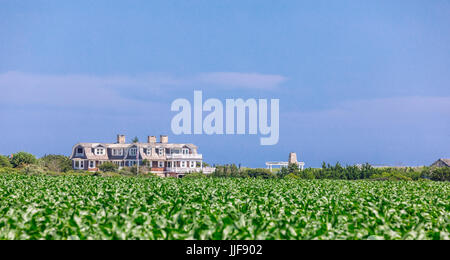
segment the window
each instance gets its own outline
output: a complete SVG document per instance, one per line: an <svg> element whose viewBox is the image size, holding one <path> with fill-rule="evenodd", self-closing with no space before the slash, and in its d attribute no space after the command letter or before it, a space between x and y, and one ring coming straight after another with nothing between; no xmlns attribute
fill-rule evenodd
<svg viewBox="0 0 450 260"><path fill-rule="evenodd" d="M152 153L152 148L147 148L146 150L146 154L149 155L153 154Z"/></svg>
<svg viewBox="0 0 450 260"><path fill-rule="evenodd" d="M135 165L136 165L136 161L128 161L128 166L131 167Z"/></svg>
<svg viewBox="0 0 450 260"><path fill-rule="evenodd" d="M164 149L162 148L157 148L157 151L160 156L162 156L164 153Z"/></svg>
<svg viewBox="0 0 450 260"><path fill-rule="evenodd" d="M103 148L96 148L95 150L95 154L98 155L104 155L105 153L105 149Z"/></svg>
<svg viewBox="0 0 450 260"><path fill-rule="evenodd" d="M77 148L76 153L79 154L83 154L83 148Z"/></svg>
<svg viewBox="0 0 450 260"><path fill-rule="evenodd" d="M112 155L115 156L122 156L123 154L123 149L112 149Z"/></svg>
<svg viewBox="0 0 450 260"><path fill-rule="evenodd" d="M136 156L137 152L137 148L131 148L129 154L132 156Z"/></svg>
<svg viewBox="0 0 450 260"><path fill-rule="evenodd" d="M181 161L181 168L185 168L186 166L186 161Z"/></svg>
<svg viewBox="0 0 450 260"><path fill-rule="evenodd" d="M184 155L189 154L189 149L185 148L182 149L182 154L186 154Z"/></svg>
<svg viewBox="0 0 450 260"><path fill-rule="evenodd" d="M164 162L163 161L159 161L158 166L160 168L164 168Z"/></svg>
<svg viewBox="0 0 450 260"><path fill-rule="evenodd" d="M195 162L194 161L190 161L190 168L195 168Z"/></svg>
<svg viewBox="0 0 450 260"><path fill-rule="evenodd" d="M95 168L95 161L89 161L89 168Z"/></svg>
<svg viewBox="0 0 450 260"><path fill-rule="evenodd" d="M84 169L84 161L74 161L74 169Z"/></svg>

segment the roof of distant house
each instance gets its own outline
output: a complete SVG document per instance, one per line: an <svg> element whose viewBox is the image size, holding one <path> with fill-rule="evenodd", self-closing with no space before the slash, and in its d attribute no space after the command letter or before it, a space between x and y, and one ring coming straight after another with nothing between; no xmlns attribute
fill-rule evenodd
<svg viewBox="0 0 450 260"><path fill-rule="evenodd" d="M446 164L446 165L450 167L450 159L445 159L441 158L440 160Z"/></svg>

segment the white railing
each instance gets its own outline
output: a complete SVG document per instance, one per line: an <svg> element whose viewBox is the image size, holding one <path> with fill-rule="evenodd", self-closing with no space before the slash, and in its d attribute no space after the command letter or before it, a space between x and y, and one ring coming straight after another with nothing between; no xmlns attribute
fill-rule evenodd
<svg viewBox="0 0 450 260"><path fill-rule="evenodd" d="M210 174L214 172L215 170L215 168L211 167L203 167L203 170L201 167L191 168L173 168L167 167L169 168L165 168L166 173L167 172L182 173L203 172L205 174Z"/></svg>
<svg viewBox="0 0 450 260"><path fill-rule="evenodd" d="M194 159L201 160L202 158L202 154L169 154L171 155L167 155L167 159Z"/></svg>
<svg viewBox="0 0 450 260"><path fill-rule="evenodd" d="M169 167L165 169L167 172L182 173L196 172L200 172L202 169L200 167L194 168L173 168Z"/></svg>

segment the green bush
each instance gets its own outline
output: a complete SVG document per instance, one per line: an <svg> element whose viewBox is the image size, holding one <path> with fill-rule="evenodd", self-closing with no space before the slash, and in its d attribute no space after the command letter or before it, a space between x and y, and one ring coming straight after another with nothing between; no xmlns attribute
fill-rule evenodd
<svg viewBox="0 0 450 260"><path fill-rule="evenodd" d="M120 177L121 175L119 173L115 172L101 172L99 175L102 177Z"/></svg>
<svg viewBox="0 0 450 260"><path fill-rule="evenodd" d="M21 173L20 170L12 168L6 167L0 167L0 174L19 174Z"/></svg>
<svg viewBox="0 0 450 260"><path fill-rule="evenodd" d="M72 162L69 158L69 157L61 155L45 155L45 156L39 159L39 163L43 166L47 168L49 170L55 172L67 172L71 170L72 170Z"/></svg>
<svg viewBox="0 0 450 260"><path fill-rule="evenodd" d="M35 156L29 153L24 152L20 152L13 155L11 159L11 163L15 168L18 167L22 167L27 165L34 164L38 161L37 160Z"/></svg>
<svg viewBox="0 0 450 260"><path fill-rule="evenodd" d="M413 180L409 177L399 172L384 172L380 174L375 174L371 176L371 179L378 180L388 180L397 181L401 180L405 181L409 181Z"/></svg>
<svg viewBox="0 0 450 260"><path fill-rule="evenodd" d="M206 178L207 176L205 174L197 172L192 172L194 173L189 173L184 176L183 178L191 178L195 179L200 178Z"/></svg>
<svg viewBox="0 0 450 260"><path fill-rule="evenodd" d="M283 178L290 179L297 179L301 178L293 173L291 173L287 175Z"/></svg>
<svg viewBox="0 0 450 260"><path fill-rule="evenodd" d="M118 170L118 165L115 164L111 162L106 162L102 163L99 167L99 170L103 172L117 172Z"/></svg>
<svg viewBox="0 0 450 260"><path fill-rule="evenodd" d="M258 168L256 169L245 169L242 174L251 178L256 178L269 179L277 177L270 171L271 170Z"/></svg>
<svg viewBox="0 0 450 260"><path fill-rule="evenodd" d="M432 179L432 174L434 180L439 180L446 179L445 174L435 174L431 171L424 173L422 168L396 168L392 167L380 168L375 168L368 164L348 166L341 166L338 162L334 165L323 163L322 168L308 168L300 171L294 164L286 168L282 168L277 177L284 178L290 174L296 175L302 179L325 179L348 180L376 179L397 180L419 180L425 178Z"/></svg>
<svg viewBox="0 0 450 260"><path fill-rule="evenodd" d="M432 167L430 176L431 180L438 181L450 181L450 167L442 167L440 168L433 168Z"/></svg>
<svg viewBox="0 0 450 260"><path fill-rule="evenodd" d="M214 177L248 177L234 164L229 165L217 166L215 172L211 175Z"/></svg>
<svg viewBox="0 0 450 260"><path fill-rule="evenodd" d="M422 173L419 169L418 171L414 170L414 171L407 172L404 174L413 180L416 181L421 179L422 177Z"/></svg>
<svg viewBox="0 0 450 260"><path fill-rule="evenodd" d="M121 175L126 176L132 176L136 175L136 170L131 167L125 167L121 169L117 172Z"/></svg>
<svg viewBox="0 0 450 260"><path fill-rule="evenodd" d="M315 179L315 176L313 171L300 171L298 174L298 176L302 179L312 180Z"/></svg>
<svg viewBox="0 0 450 260"><path fill-rule="evenodd" d="M42 166L34 164L30 164L23 167L22 172L28 175L38 175L51 174L51 172L46 171Z"/></svg>
<svg viewBox="0 0 450 260"><path fill-rule="evenodd" d="M60 173L57 175L64 176L93 176L95 173L87 171L79 170L71 170L66 172Z"/></svg>
<svg viewBox="0 0 450 260"><path fill-rule="evenodd" d="M0 155L0 167L11 168L12 166L8 157Z"/></svg>
<svg viewBox="0 0 450 260"><path fill-rule="evenodd" d="M301 171L296 164L291 164L287 167L281 168L278 172L274 173L266 169L237 168L234 164L221 166L217 166L215 172L210 176L215 177L219 177L262 178L275 178L273 177L284 178L294 175L300 178L309 180L318 179L354 180L373 179L406 180L419 180L425 178L436 180L448 180L449 178L445 170L430 171L426 173L423 172L423 168L397 168L391 167L379 168L375 168L367 163L362 165L342 166L339 162L334 165L323 163L322 168L308 168Z"/></svg>

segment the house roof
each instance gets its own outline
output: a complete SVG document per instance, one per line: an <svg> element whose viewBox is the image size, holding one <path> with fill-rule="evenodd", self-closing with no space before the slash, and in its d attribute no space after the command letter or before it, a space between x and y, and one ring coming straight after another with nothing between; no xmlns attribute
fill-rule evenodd
<svg viewBox="0 0 450 260"><path fill-rule="evenodd" d="M450 159L439 159L446 164L446 165L450 167Z"/></svg>
<svg viewBox="0 0 450 260"><path fill-rule="evenodd" d="M74 146L74 148L80 146L84 148L85 155L87 159L108 160L108 154L106 153L103 155L97 155L93 153L91 148L97 148L99 147L117 149L127 149L135 146L139 147L139 153L142 159L150 159L154 157L148 155L144 152L144 148L150 147L165 148L176 148L180 149L184 147L187 147L195 150L199 147L193 144L186 144L164 143L123 143L125 144L117 143L79 143ZM124 157L126 157L128 152L126 150Z"/></svg>
<svg viewBox="0 0 450 260"><path fill-rule="evenodd" d="M102 146L106 148L128 148L133 146L137 146L145 148L146 147L151 147L172 148L181 148L186 147L194 149L198 148L196 145L183 143L184 144L166 143L127 143L123 144L115 143L78 143L78 144L74 146L81 146L87 148L95 148L100 146L101 147Z"/></svg>

